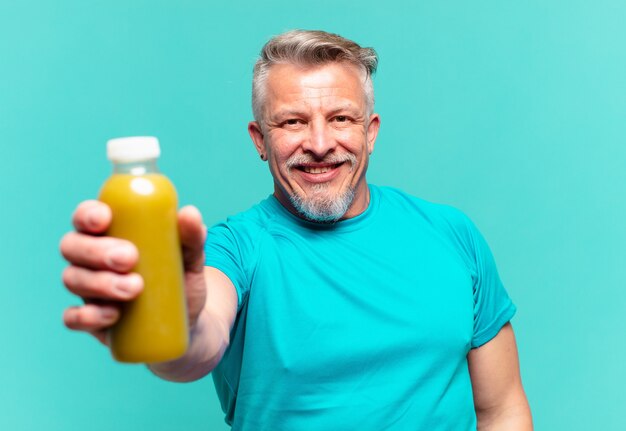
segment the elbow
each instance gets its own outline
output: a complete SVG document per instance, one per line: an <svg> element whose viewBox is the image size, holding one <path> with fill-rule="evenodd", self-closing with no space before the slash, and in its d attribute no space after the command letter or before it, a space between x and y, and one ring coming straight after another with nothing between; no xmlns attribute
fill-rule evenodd
<svg viewBox="0 0 626 431"><path fill-rule="evenodd" d="M164 380L177 383L187 383L196 381L208 375L218 364L222 356L218 357L212 357L204 361L198 361L188 362L183 359L169 363L163 363L147 364L148 369L156 376Z"/></svg>
<svg viewBox="0 0 626 431"><path fill-rule="evenodd" d="M525 399L510 403L485 409L476 409L477 427L478 431L533 431L532 415L528 403Z"/></svg>
<svg viewBox="0 0 626 431"><path fill-rule="evenodd" d="M186 383L195 381L200 379L212 372L219 363L230 344L229 330L216 330L214 325L210 331L196 327L191 336L192 341L188 351L182 358L166 363L147 364L150 371L158 377L164 380L180 383Z"/></svg>

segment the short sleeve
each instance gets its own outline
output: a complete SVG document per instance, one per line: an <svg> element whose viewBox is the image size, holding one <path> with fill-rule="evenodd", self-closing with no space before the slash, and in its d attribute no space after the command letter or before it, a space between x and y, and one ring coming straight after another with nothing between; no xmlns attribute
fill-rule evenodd
<svg viewBox="0 0 626 431"><path fill-rule="evenodd" d="M207 233L207 238L204 246L205 256L205 265L217 268L227 276L233 284L237 292L238 298L238 309L240 308L249 288L248 277L247 277L244 263L246 258L244 256L245 250L233 229L226 223L218 223L209 229Z"/></svg>
<svg viewBox="0 0 626 431"><path fill-rule="evenodd" d="M497 270L494 258L487 243L476 227L468 219L468 225L475 265L475 274L473 291L474 305L474 329L471 344L472 349L478 347L493 339L503 326L512 318L516 311L516 307L509 297L502 283Z"/></svg>

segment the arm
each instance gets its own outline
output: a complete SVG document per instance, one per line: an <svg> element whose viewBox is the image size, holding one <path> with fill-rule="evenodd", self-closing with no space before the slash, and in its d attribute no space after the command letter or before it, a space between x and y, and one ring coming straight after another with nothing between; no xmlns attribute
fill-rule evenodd
<svg viewBox="0 0 626 431"><path fill-rule="evenodd" d="M162 378L170 381L185 382L196 380L211 372L219 362L229 344L229 334L235 320L237 308L237 293L230 279L219 270L211 267L205 267L204 273L207 289L207 301L199 315L196 325L190 330L190 345L186 354L181 358L172 362L153 364L148 366L153 373Z"/></svg>
<svg viewBox="0 0 626 431"><path fill-rule="evenodd" d="M468 362L474 397L475 406L478 423L478 431L529 431L533 429L531 413L522 384L520 376L518 354L512 327L508 322L493 339L484 345L470 351L468 355Z"/></svg>

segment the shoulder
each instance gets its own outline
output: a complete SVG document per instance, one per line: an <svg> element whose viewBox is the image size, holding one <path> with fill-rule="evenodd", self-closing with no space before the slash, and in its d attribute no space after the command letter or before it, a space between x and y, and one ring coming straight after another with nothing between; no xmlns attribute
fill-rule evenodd
<svg viewBox="0 0 626 431"><path fill-rule="evenodd" d="M275 214L268 203L269 199L265 199L246 210L228 217L226 219L216 223L208 229L206 244L219 243L225 245L229 244L238 248L252 250L259 241L259 239L266 231L268 226L271 224Z"/></svg>
<svg viewBox="0 0 626 431"><path fill-rule="evenodd" d="M429 201L412 195L397 188L389 187L371 186L377 190L382 205L387 207L396 212L401 213L406 213L411 216L421 218L437 227L458 229L463 230L467 229L471 222L465 213L455 207L448 205Z"/></svg>
<svg viewBox="0 0 626 431"><path fill-rule="evenodd" d="M267 198L254 205L248 209L230 216L212 226L209 231L225 227L235 230L253 232L263 230L270 223L275 216L275 214L272 210Z"/></svg>
<svg viewBox="0 0 626 431"><path fill-rule="evenodd" d="M475 244L475 238L480 235L474 224L464 212L457 208L446 204L436 203L414 196L399 189L390 187L376 187L379 197L381 207L386 214L388 219L401 218L408 223L428 230L466 255L472 255Z"/></svg>

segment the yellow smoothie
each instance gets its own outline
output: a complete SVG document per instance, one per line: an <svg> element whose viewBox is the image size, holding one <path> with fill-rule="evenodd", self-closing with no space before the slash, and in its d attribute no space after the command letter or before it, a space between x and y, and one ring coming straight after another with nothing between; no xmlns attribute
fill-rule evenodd
<svg viewBox="0 0 626 431"><path fill-rule="evenodd" d="M176 359L184 354L188 346L188 328L184 286L184 277L177 219L177 195L174 187L168 178L158 173L145 173L141 175L126 173L114 173L104 184L99 199L110 206L114 218L106 235L126 239L134 243L139 251L139 262L133 270L143 276L144 290L137 299L122 306L121 320L109 331L112 354L118 361L152 363Z"/></svg>

